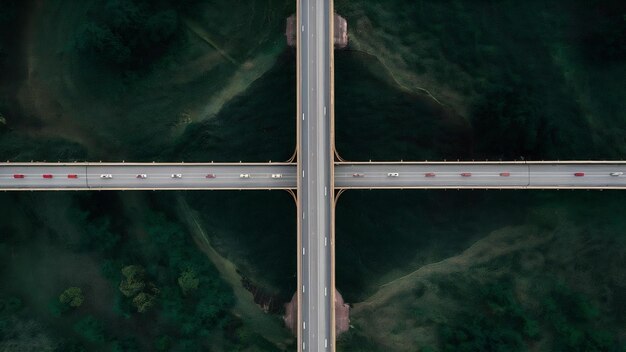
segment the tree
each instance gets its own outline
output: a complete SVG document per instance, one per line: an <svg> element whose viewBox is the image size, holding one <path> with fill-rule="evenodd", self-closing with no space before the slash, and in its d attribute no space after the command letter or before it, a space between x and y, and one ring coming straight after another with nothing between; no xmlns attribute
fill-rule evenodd
<svg viewBox="0 0 626 352"><path fill-rule="evenodd" d="M134 297L133 302L139 313L143 313L153 306L156 298L155 296L144 292L141 292Z"/></svg>
<svg viewBox="0 0 626 352"><path fill-rule="evenodd" d="M80 307L84 301L83 293L81 288L77 287L68 287L59 297L59 301L64 304L74 308Z"/></svg>
<svg viewBox="0 0 626 352"><path fill-rule="evenodd" d="M127 297L132 297L136 295L144 289L146 285L143 279L145 272L142 266L133 265L123 267L122 272L124 278L120 284L119 288L122 293Z"/></svg>
<svg viewBox="0 0 626 352"><path fill-rule="evenodd" d="M178 283L183 293L183 295L187 295L190 291L197 289L199 284L199 280L196 274L192 269L187 269L189 270L184 271L178 279Z"/></svg>

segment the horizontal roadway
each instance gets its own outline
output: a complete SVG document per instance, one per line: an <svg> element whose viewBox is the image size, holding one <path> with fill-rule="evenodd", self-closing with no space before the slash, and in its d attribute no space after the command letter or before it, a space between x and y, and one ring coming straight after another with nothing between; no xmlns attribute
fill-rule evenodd
<svg viewBox="0 0 626 352"><path fill-rule="evenodd" d="M177 163L0 163L0 190L197 190L296 189L297 183L296 177L297 169L296 164L278 163L207 163L203 164ZM335 163L334 181L336 189L507 189L626 189L626 161L556 161L530 162L413 162ZM112 174L112 179L101 179L101 174ZM624 172L623 176L609 176L614 172ZM510 177L500 176L500 172L510 172ZM13 174L21 174L25 177L17 180ZM76 179L67 178L68 173L77 175ZM573 176L577 172L584 172L584 177ZM145 179L135 178L139 174L148 175ZM51 180L43 178L44 174L52 174ZM172 178L171 174L181 174L182 178ZM251 178L240 178L240 174L249 174ZM272 174L281 174L282 178L271 178ZM435 177L424 177L429 172L435 173ZM387 173L396 173L399 177L389 177ZM461 173L471 173L471 177L462 177ZM216 178L205 178L209 174L213 174ZM353 176L362 173L362 178Z"/></svg>

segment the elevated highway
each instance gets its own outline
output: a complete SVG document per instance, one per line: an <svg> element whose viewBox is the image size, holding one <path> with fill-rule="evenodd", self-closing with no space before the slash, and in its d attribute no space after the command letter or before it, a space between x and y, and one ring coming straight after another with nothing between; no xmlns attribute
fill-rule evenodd
<svg viewBox="0 0 626 352"><path fill-rule="evenodd" d="M243 190L294 189L296 182L295 164L282 163L112 163L0 163L0 190ZM182 176L178 178L171 175Z"/></svg>
<svg viewBox="0 0 626 352"><path fill-rule="evenodd" d="M67 190L256 190L295 190L297 186L297 165L292 163L0 163L0 190L8 191ZM334 162L334 190L347 189L626 189L626 161L507 161L497 162ZM111 175L112 179L103 179L101 175ZM182 178L172 178L172 174L180 174ZM138 175L146 175L145 179L137 178ZM327 189L330 198L333 191ZM242 174L250 177L242 179ZM277 179L271 175L281 175ZM584 176L575 176L580 172ZM51 179L42 176L51 175ZM77 178L68 178L73 174ZM388 176L395 173L399 176Z"/></svg>
<svg viewBox="0 0 626 352"><path fill-rule="evenodd" d="M334 307L333 300L334 294L332 257L333 253L332 241L333 193L333 148L331 112L332 53L334 46L332 30L333 11L331 0L298 0L296 17L298 31L297 70L298 93L297 138L298 173L297 178L298 229L298 317L297 321L298 349L304 351L334 351Z"/></svg>
<svg viewBox="0 0 626 352"><path fill-rule="evenodd" d="M335 189L341 189L626 189L626 161L505 161L503 162L361 162L357 163L337 162L335 168Z"/></svg>

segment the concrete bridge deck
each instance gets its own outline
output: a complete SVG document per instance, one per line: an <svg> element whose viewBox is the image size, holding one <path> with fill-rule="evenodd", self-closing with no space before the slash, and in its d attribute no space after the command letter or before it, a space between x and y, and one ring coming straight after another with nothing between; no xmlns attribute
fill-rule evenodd
<svg viewBox="0 0 626 352"><path fill-rule="evenodd" d="M297 186L297 166L292 163L0 163L0 190L8 191L77 190L280 190L295 190ZM326 190L328 195L339 189L538 189L626 189L626 161L512 161L505 162L339 162L334 164L334 188ZM172 174L181 174L182 178L171 178ZM106 174L111 174L111 179L100 178ZM398 173L397 177L388 176L389 173ZM618 176L611 176L611 173L624 173ZM145 173L146 179L136 178ZM250 178L242 178L241 174L247 174ZM585 176L574 176L581 171ZM14 177L23 174L23 179ZM67 177L76 174L76 179ZM463 177L461 173L472 173ZM500 173L509 173L502 177ZM51 175L51 179L42 176ZM211 174L215 178L206 178ZM435 176L427 177L432 172Z"/></svg>

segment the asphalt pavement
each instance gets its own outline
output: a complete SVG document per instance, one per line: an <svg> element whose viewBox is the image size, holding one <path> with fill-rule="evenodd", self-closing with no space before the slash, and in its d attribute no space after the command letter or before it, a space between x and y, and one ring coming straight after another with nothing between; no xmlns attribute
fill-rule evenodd
<svg viewBox="0 0 626 352"><path fill-rule="evenodd" d="M0 163L0 190L153 190L183 190L296 189L296 165L283 163L261 164L232 163L226 164L207 164L101 163ZM626 163L617 161L596 162L590 161L581 163L563 162L532 162L474 163L399 163L336 163L334 170L335 189L407 189L411 188L430 189L443 188L504 189L508 188L525 189L626 189ZM330 182L327 178L322 180L316 202L323 205L332 192L325 184ZM319 174L311 180L310 187L314 187L316 179L321 179ZM180 174L182 178L172 178L172 174ZM109 174L113 178L107 179L101 177ZM241 174L247 174L250 178L242 178ZM145 179L136 176L146 175ZM52 178L43 178L48 174Z"/></svg>
<svg viewBox="0 0 626 352"><path fill-rule="evenodd" d="M317 351L334 350L332 315L331 292L331 248L329 242L331 231L332 190L331 179L332 168L329 114L330 92L330 59L331 37L330 29L331 13L329 0L299 0L298 22L300 27L299 54L299 82L300 86L299 109L301 116L298 142L299 174L298 190L299 228L299 243L302 247L299 251L299 282L301 286L299 294L299 349L305 351Z"/></svg>

